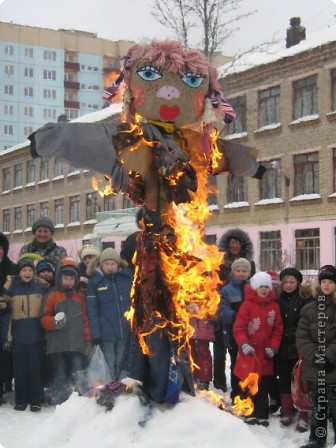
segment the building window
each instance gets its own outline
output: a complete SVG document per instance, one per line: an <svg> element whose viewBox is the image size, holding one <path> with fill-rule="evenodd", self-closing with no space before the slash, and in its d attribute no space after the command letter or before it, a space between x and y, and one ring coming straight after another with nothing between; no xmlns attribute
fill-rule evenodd
<svg viewBox="0 0 336 448"><path fill-rule="evenodd" d="M313 115L318 113L318 104L317 75L314 75L307 78L296 81L293 83L294 95L294 114L293 119L295 120L307 116Z"/></svg>
<svg viewBox="0 0 336 448"><path fill-rule="evenodd" d="M40 216L43 217L49 217L49 202L47 201L45 202L41 202L40 205Z"/></svg>
<svg viewBox="0 0 336 448"><path fill-rule="evenodd" d="M218 190L217 187L217 176L208 176L208 185L209 193L207 198L207 202L209 206L212 205L216 205L218 204L217 197Z"/></svg>
<svg viewBox="0 0 336 448"><path fill-rule="evenodd" d="M49 160L45 159L41 159L40 172L40 180L45 180L49 179Z"/></svg>
<svg viewBox="0 0 336 448"><path fill-rule="evenodd" d="M4 88L4 94L7 95L11 95L11 97L14 93L14 86L12 85L5 85Z"/></svg>
<svg viewBox="0 0 336 448"><path fill-rule="evenodd" d="M33 117L33 107L24 107L24 116L27 117Z"/></svg>
<svg viewBox="0 0 336 448"><path fill-rule="evenodd" d="M54 109L43 109L43 118L46 119L56 119L56 110Z"/></svg>
<svg viewBox="0 0 336 448"><path fill-rule="evenodd" d="M107 196L104 196L104 211L110 211L115 210L115 195L111 194Z"/></svg>
<svg viewBox="0 0 336 448"><path fill-rule="evenodd" d="M98 199L97 192L92 192L94 193L90 193L86 194L86 221L95 219L95 214L100 211L100 208L98 203Z"/></svg>
<svg viewBox="0 0 336 448"><path fill-rule="evenodd" d="M23 179L22 181L23 168L22 163L19 163L14 165L14 187L22 187Z"/></svg>
<svg viewBox="0 0 336 448"><path fill-rule="evenodd" d="M10 209L5 209L7 210L3 210L3 232L10 232Z"/></svg>
<svg viewBox="0 0 336 448"><path fill-rule="evenodd" d="M332 104L332 111L336 111L336 68L335 68L331 70L331 86Z"/></svg>
<svg viewBox="0 0 336 448"><path fill-rule="evenodd" d="M4 135L7 135L12 136L14 134L13 129L13 125L4 125Z"/></svg>
<svg viewBox="0 0 336 448"><path fill-rule="evenodd" d="M233 121L228 127L228 135L236 134L239 133L246 132L247 127L246 126L246 97L245 95L240 97L234 98L228 100L231 105L234 109L237 115L237 116Z"/></svg>
<svg viewBox="0 0 336 448"><path fill-rule="evenodd" d="M319 269L320 265L320 230L318 229L295 230L296 250L296 258L295 265L298 270L315 270Z"/></svg>
<svg viewBox="0 0 336 448"><path fill-rule="evenodd" d="M50 50L44 50L43 55L43 59L46 60L51 60L56 61L56 51Z"/></svg>
<svg viewBox="0 0 336 448"><path fill-rule="evenodd" d="M28 137L31 133L32 135L33 129L31 126L25 126L23 131L24 135L24 136Z"/></svg>
<svg viewBox="0 0 336 448"><path fill-rule="evenodd" d="M43 70L43 79L48 80L56 80L56 71L54 70Z"/></svg>
<svg viewBox="0 0 336 448"><path fill-rule="evenodd" d="M27 97L33 97L33 88L31 87L24 87L24 96Z"/></svg>
<svg viewBox="0 0 336 448"><path fill-rule="evenodd" d="M81 108L86 109L92 109L97 110L99 108L98 104L86 103L81 103Z"/></svg>
<svg viewBox="0 0 336 448"><path fill-rule="evenodd" d="M28 205L27 206L27 227L32 227L34 222L35 222L35 204L30 204Z"/></svg>
<svg viewBox="0 0 336 448"><path fill-rule="evenodd" d="M319 170L318 153L316 152L314 153L298 155L294 156L294 172L295 188L294 195L296 196L308 194L319 194Z"/></svg>
<svg viewBox="0 0 336 448"><path fill-rule="evenodd" d="M336 149L333 149L333 192L336 192Z"/></svg>
<svg viewBox="0 0 336 448"><path fill-rule="evenodd" d="M64 110L65 114L69 119L70 120L74 119L79 117L79 110L77 109L69 108L65 108Z"/></svg>
<svg viewBox="0 0 336 448"><path fill-rule="evenodd" d="M24 77L34 78L33 77L33 68L25 67L24 72Z"/></svg>
<svg viewBox="0 0 336 448"><path fill-rule="evenodd" d="M276 86L263 90L259 92L259 126L260 128L271 124L280 123L281 119L280 114L280 86Z"/></svg>
<svg viewBox="0 0 336 448"><path fill-rule="evenodd" d="M10 168L11 167L7 167L2 169L2 180L3 184L2 187L2 191L8 191L11 189Z"/></svg>
<svg viewBox="0 0 336 448"><path fill-rule="evenodd" d="M262 162L262 164L267 170L262 178L259 182L259 190L260 200L277 198L281 198L281 159L272 161Z"/></svg>
<svg viewBox="0 0 336 448"><path fill-rule="evenodd" d="M12 45L5 45L5 55L8 56L13 56L14 54L14 46Z"/></svg>
<svg viewBox="0 0 336 448"><path fill-rule="evenodd" d="M27 183L34 183L35 181L35 161L34 159L32 160L28 160L27 163L26 167L27 169Z"/></svg>
<svg viewBox="0 0 336 448"><path fill-rule="evenodd" d="M14 210L15 229L16 230L22 230L22 207L15 207Z"/></svg>
<svg viewBox="0 0 336 448"><path fill-rule="evenodd" d="M43 98L46 99L56 99L56 90L52 89L43 89Z"/></svg>
<svg viewBox="0 0 336 448"><path fill-rule="evenodd" d="M55 177L63 176L64 174L64 166L62 161L58 159L55 159L54 173Z"/></svg>
<svg viewBox="0 0 336 448"><path fill-rule="evenodd" d="M25 57L29 58L33 58L34 56L34 49L30 47L26 47L24 53L25 53Z"/></svg>
<svg viewBox="0 0 336 448"><path fill-rule="evenodd" d="M64 81L68 81L73 82L74 80L74 74L72 73L65 72L64 75Z"/></svg>
<svg viewBox="0 0 336 448"><path fill-rule="evenodd" d="M282 266L282 252L281 231L271 231L269 232L260 232L260 269L263 271L273 270L277 271L281 270Z"/></svg>
<svg viewBox="0 0 336 448"><path fill-rule="evenodd" d="M5 75L8 76L14 75L14 66L12 65L5 65L4 70Z"/></svg>
<svg viewBox="0 0 336 448"><path fill-rule="evenodd" d="M14 113L14 106L12 105L5 104L4 107L4 114L7 115L13 115Z"/></svg>
<svg viewBox="0 0 336 448"><path fill-rule="evenodd" d="M54 201L55 213L55 225L56 225L64 224L64 199L58 199Z"/></svg>
<svg viewBox="0 0 336 448"><path fill-rule="evenodd" d="M247 187L247 182L245 177L241 176L229 176L227 182L227 201L228 203L239 202L247 202L248 200Z"/></svg>
<svg viewBox="0 0 336 448"><path fill-rule="evenodd" d="M78 196L73 196L69 198L70 204L70 222L72 223L81 221L80 220L80 196L76 195Z"/></svg>
<svg viewBox="0 0 336 448"><path fill-rule="evenodd" d="M74 101L75 99L75 97L73 93L71 92L65 92L64 95L64 99L67 101Z"/></svg>

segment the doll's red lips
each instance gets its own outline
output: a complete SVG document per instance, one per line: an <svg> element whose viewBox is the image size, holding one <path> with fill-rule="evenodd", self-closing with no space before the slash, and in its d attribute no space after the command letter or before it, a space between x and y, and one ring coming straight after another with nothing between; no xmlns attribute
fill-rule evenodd
<svg viewBox="0 0 336 448"><path fill-rule="evenodd" d="M170 121L174 120L178 117L180 113L180 109L178 106L174 106L170 107L170 106L165 105L160 107L160 113L161 119Z"/></svg>

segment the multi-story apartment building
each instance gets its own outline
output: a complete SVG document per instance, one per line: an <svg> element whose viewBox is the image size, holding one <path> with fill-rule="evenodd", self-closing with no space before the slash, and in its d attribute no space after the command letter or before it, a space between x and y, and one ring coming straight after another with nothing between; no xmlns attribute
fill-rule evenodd
<svg viewBox="0 0 336 448"><path fill-rule="evenodd" d="M71 120L103 107L102 93L104 86L110 85L120 70L120 59L133 43L128 41L112 41L101 39L94 33L72 30L53 30L0 22L0 151L7 149L25 140L30 133L48 121L56 121L57 117L64 114Z"/></svg>
<svg viewBox="0 0 336 448"><path fill-rule="evenodd" d="M279 269L285 264L294 263L301 270L317 270L321 264L336 263L336 61L336 29L334 27L313 36L293 47L268 56L250 55L245 62L245 69L237 68L222 77L221 82L228 99L235 108L238 116L225 132L228 139L257 148L259 152L259 159L268 169L262 181L244 178L217 177L218 196L212 196L212 208L216 210L210 219L207 231L209 240L216 242L227 228L238 226L247 231L254 242L256 264L262 269Z"/></svg>
<svg viewBox="0 0 336 448"><path fill-rule="evenodd" d="M254 244L256 265L261 269L279 269L285 264L295 264L301 270L316 270L321 264L336 263L336 46L335 27L319 37L314 36L293 47L263 58L257 65L255 60L246 68L227 73L221 79L224 92L237 111L239 117L224 131L225 138L258 148L259 159L268 169L262 181L249 178L233 178L223 175L212 178L218 189L218 194L209 195L209 207L213 212L206 229L207 241L215 243L229 227L240 227L248 232ZM20 246L31 239L31 224L38 215L49 215L55 223L57 231L54 239L66 246L73 257L84 239L93 241L97 235L104 242L113 241L118 249L126 233L134 230L134 211L130 210L132 220L124 215L120 219L121 209L133 206L122 196L107 196L103 198L93 192L92 181L94 173L65 166L56 160L31 160L28 143L0 153L0 193L1 201L0 228L9 236L13 253L16 254ZM78 119L96 121L118 119L118 105ZM103 210L110 211L110 216L104 216ZM123 235L118 235L119 228L124 228Z"/></svg>

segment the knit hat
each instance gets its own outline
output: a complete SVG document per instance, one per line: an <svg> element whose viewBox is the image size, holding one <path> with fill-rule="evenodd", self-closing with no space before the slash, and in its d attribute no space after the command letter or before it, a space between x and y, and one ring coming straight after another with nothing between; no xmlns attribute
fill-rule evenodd
<svg viewBox="0 0 336 448"><path fill-rule="evenodd" d="M91 255L95 256L99 256L100 252L98 248L93 245L85 245L78 251L78 255L82 262L86 256Z"/></svg>
<svg viewBox="0 0 336 448"><path fill-rule="evenodd" d="M232 263L231 268L231 272L233 273L237 266L242 266L246 267L250 274L251 270L251 265L249 261L245 258L238 258Z"/></svg>
<svg viewBox="0 0 336 448"><path fill-rule="evenodd" d="M104 250L103 250L100 256L100 264L107 260L115 260L119 265L121 260L120 256L116 250L112 248L108 248Z"/></svg>
<svg viewBox="0 0 336 448"><path fill-rule="evenodd" d="M31 267L34 271L35 273L35 265L33 261L27 258L23 258L17 265L18 273L20 273L23 268L26 267Z"/></svg>
<svg viewBox="0 0 336 448"><path fill-rule="evenodd" d="M62 275L76 277L74 278L79 279L79 272L76 266L66 265L59 267L59 273L60 277Z"/></svg>
<svg viewBox="0 0 336 448"><path fill-rule="evenodd" d="M40 217L34 222L32 226L32 230L33 234L35 234L36 230L41 227L48 227L53 235L55 231L54 225L50 219L51 218L45 217Z"/></svg>
<svg viewBox="0 0 336 448"><path fill-rule="evenodd" d="M272 280L271 276L266 272L259 272L252 276L250 280L250 284L253 290L255 290L260 287L262 286L266 286L270 288L271 289L273 289Z"/></svg>
<svg viewBox="0 0 336 448"><path fill-rule="evenodd" d="M286 275L295 277L298 282L301 283L302 283L303 279L303 277L300 271L299 271L295 268L288 267L290 268L288 268L283 269L280 273L280 280L281 282Z"/></svg>
<svg viewBox="0 0 336 448"><path fill-rule="evenodd" d="M323 265L325 266L321 267L318 273L318 280L320 284L322 280L327 279L328 279L336 283L336 268L332 265Z"/></svg>
<svg viewBox="0 0 336 448"><path fill-rule="evenodd" d="M46 260L42 260L38 262L36 266L36 273L38 274L42 271L44 270L52 272L54 275L55 273L55 266L51 263L46 261Z"/></svg>

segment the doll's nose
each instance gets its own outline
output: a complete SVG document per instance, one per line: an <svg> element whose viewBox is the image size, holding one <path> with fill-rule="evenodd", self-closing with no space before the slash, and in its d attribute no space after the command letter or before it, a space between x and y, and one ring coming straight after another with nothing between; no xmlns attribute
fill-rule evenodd
<svg viewBox="0 0 336 448"><path fill-rule="evenodd" d="M163 86L157 91L157 95L155 95L159 98L163 98L168 100L173 99L179 98L180 97L180 93L179 89L173 86Z"/></svg>

